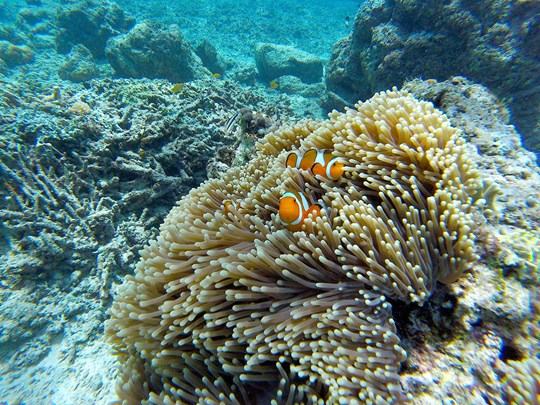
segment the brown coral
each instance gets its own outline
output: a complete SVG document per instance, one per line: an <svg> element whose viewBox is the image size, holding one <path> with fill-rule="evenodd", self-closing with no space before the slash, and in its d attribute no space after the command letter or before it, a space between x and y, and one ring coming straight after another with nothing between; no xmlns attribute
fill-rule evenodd
<svg viewBox="0 0 540 405"><path fill-rule="evenodd" d="M257 145L258 153L247 166L229 170L222 178L209 180L180 201L162 225L160 236L141 252L142 258L134 276L128 276L117 294L106 329L124 364L119 394L126 404L149 400L154 403L251 403L272 391L277 401L311 403L394 403L403 399L397 372L406 355L399 344L388 298L424 303L437 281L449 284L469 269L475 258L470 214L472 198L479 186L477 171L467 163L464 145L444 115L428 104L396 90L376 94L372 99L344 113L331 113L328 121L305 123L269 134ZM336 182L283 164L290 150L329 149L346 164L346 173ZM307 218L303 230L295 233L283 228L277 216L279 199L286 190L301 190L326 207L320 216ZM234 206L224 212L223 200L234 200Z"/></svg>

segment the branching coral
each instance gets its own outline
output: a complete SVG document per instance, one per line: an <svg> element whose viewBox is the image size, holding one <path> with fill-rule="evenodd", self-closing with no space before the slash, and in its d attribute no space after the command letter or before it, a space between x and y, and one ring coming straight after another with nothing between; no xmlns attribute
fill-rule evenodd
<svg viewBox="0 0 540 405"><path fill-rule="evenodd" d="M77 198L80 189L90 189L89 184L75 173L62 168L58 163L63 155L50 144L43 144L33 151L20 145L16 151L12 149L7 152L0 152L0 181L5 191L0 192L4 199L0 207L0 217L3 226L2 233L12 241L11 245L19 251L29 253L24 265L13 273L25 271L24 267L32 267L33 260L29 260L30 256L36 257L40 267L47 268L47 264L59 270L65 266L71 269L90 252L98 248L92 226L98 224L102 225L110 216L110 201L103 199L93 204L87 199Z"/></svg>
<svg viewBox="0 0 540 405"><path fill-rule="evenodd" d="M246 167L231 169L219 179L209 180L180 201L165 220L159 237L145 248L135 274L126 278L116 297L106 329L124 365L118 393L125 403L151 402L156 403L250 403L272 391L276 402L384 404L406 400L400 388L398 370L406 355L399 342L388 299L424 303L437 282L450 283L467 271L475 260L471 218L473 198L480 186L477 172L467 161L464 144L445 116L428 104L396 90L376 94L372 99L344 113L331 113L328 121L306 123L272 132L257 144L258 153ZM345 173L338 181L284 164L290 150L328 149L344 163ZM301 231L292 232L283 227L277 215L280 197L289 190L302 192L323 205L320 215L307 217ZM224 211L223 201L234 201Z"/></svg>

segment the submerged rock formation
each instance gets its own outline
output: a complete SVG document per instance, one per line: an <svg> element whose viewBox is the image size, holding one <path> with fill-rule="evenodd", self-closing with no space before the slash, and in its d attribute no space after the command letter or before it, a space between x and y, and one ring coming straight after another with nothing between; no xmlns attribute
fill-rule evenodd
<svg viewBox="0 0 540 405"><path fill-rule="evenodd" d="M137 25L125 35L121 35L111 39L107 44L106 55L109 62L118 75L125 77L140 78L163 78L175 82L183 82L210 76L210 72L203 65L201 59L197 56L189 43L184 37L178 26L172 25L165 27L158 23L144 22Z"/></svg>
<svg viewBox="0 0 540 405"><path fill-rule="evenodd" d="M260 78L266 81L270 81L282 76L287 75L296 76L306 83L315 83L321 81L323 74L323 67L322 60L318 57L290 46L279 45L266 43L258 43L255 49L255 59Z"/></svg>
<svg viewBox="0 0 540 405"><path fill-rule="evenodd" d="M528 1L505 1L491 0L477 3L454 0L445 2L431 1L407 1L371 0L363 4L356 16L352 33L335 44L332 57L326 72L326 80L329 93L326 103L331 109L339 103L335 95L350 103L370 97L374 92L396 85L400 86L406 79L418 77L429 79L445 80L455 75L463 75L487 86L501 98L509 100L513 120L524 137L525 145L540 152L540 19L540 3Z"/></svg>
<svg viewBox="0 0 540 405"><path fill-rule="evenodd" d="M57 16L57 22L59 29L55 39L57 46L57 50L61 53L68 53L74 44L82 44L91 51L94 57L102 60L105 56L104 52L108 39L116 35L126 32L135 24L135 20L121 9L116 3L107 1L89 0L85 0L74 4L63 5L58 9Z"/></svg>

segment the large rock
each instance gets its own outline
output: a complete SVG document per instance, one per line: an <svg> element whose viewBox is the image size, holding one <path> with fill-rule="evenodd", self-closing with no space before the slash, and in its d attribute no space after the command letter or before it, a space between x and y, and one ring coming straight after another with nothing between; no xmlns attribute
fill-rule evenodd
<svg viewBox="0 0 540 405"><path fill-rule="evenodd" d="M319 82L323 75L323 64L321 59L316 56L289 46L278 45L266 43L260 43L256 45L255 54L256 63L260 78L266 81L270 81L284 75L291 75L299 78L306 83L312 83Z"/></svg>
<svg viewBox="0 0 540 405"><path fill-rule="evenodd" d="M81 82L96 78L99 76L99 70L90 52L84 45L80 44L75 46L74 46L67 60L58 70L60 78L74 82Z"/></svg>
<svg viewBox="0 0 540 405"><path fill-rule="evenodd" d="M8 41L0 40L0 59L9 67L13 67L19 65L30 63L34 60L34 52L28 46L24 45L16 45Z"/></svg>
<svg viewBox="0 0 540 405"><path fill-rule="evenodd" d="M126 13L114 2L90 0L86 0L76 4L59 7L57 15L57 23L60 29L56 39L57 50L61 53L68 53L74 44L82 44L92 52L93 56L99 59L105 56L104 52L108 39L116 35L127 32L135 24L135 20Z"/></svg>
<svg viewBox="0 0 540 405"><path fill-rule="evenodd" d="M194 52L188 41L184 37L177 25L163 26L157 23L144 22L137 25L126 34L112 38L107 45L106 52L107 59L118 75L126 77L141 78L163 78L175 82L183 82L209 76L210 72L203 65L201 60Z"/></svg>
<svg viewBox="0 0 540 405"><path fill-rule="evenodd" d="M330 100L336 101L336 94L351 103L371 97L374 92L394 86L399 86L408 78L418 77L445 80L456 75L463 75L487 86L495 92L500 99L509 100L513 119L525 137L525 145L540 151L540 141L536 140L540 134L539 120L540 116L540 18L540 2L489 0L482 2L475 2L460 0L442 1L397 0L370 0L363 4L356 16L352 33L335 44L331 60L327 68L326 81Z"/></svg>
<svg viewBox="0 0 540 405"><path fill-rule="evenodd" d="M216 73L223 74L225 70L226 63L223 59L219 54L215 46L206 39L199 44L197 46L194 51L200 58L205 67L209 69L212 73Z"/></svg>

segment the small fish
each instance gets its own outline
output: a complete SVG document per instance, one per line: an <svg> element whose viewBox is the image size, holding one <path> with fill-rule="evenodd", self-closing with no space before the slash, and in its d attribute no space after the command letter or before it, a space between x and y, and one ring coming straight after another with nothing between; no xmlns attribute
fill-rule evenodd
<svg viewBox="0 0 540 405"><path fill-rule="evenodd" d="M347 16L345 18L345 24L347 28L350 28L350 18L351 17Z"/></svg>
<svg viewBox="0 0 540 405"><path fill-rule="evenodd" d="M174 93L178 93L182 88L185 84L186 83L177 83L172 86L171 91Z"/></svg>
<svg viewBox="0 0 540 405"><path fill-rule="evenodd" d="M332 157L332 154L330 150L322 149L324 150L309 149L301 156L296 152L292 152L287 156L286 163L286 167L294 167L305 170L311 170L312 173L316 175L318 174L333 180L337 179L343 175L344 171L343 163L336 157Z"/></svg>
<svg viewBox="0 0 540 405"><path fill-rule="evenodd" d="M211 75L215 78L219 79L223 76L219 73L214 73Z"/></svg>
<svg viewBox="0 0 540 405"><path fill-rule="evenodd" d="M277 89L279 86L278 82L274 80L269 83L269 87L272 89Z"/></svg>
<svg viewBox="0 0 540 405"><path fill-rule="evenodd" d="M310 204L305 194L302 192L289 191L284 193L279 202L279 221L288 229L292 231L296 231L300 230L305 220L309 214L316 216L320 215L322 207L320 204Z"/></svg>
<svg viewBox="0 0 540 405"><path fill-rule="evenodd" d="M224 200L223 203L223 213L226 215L231 212L232 212L232 209L237 210L237 205L231 200Z"/></svg>
<svg viewBox="0 0 540 405"><path fill-rule="evenodd" d="M233 127L240 117L242 115L241 112L236 112L227 122L224 130L226 134L229 134L231 131Z"/></svg>

